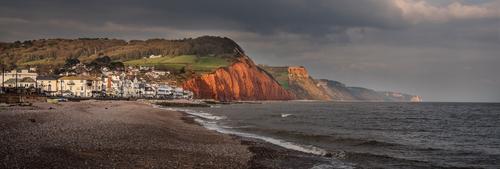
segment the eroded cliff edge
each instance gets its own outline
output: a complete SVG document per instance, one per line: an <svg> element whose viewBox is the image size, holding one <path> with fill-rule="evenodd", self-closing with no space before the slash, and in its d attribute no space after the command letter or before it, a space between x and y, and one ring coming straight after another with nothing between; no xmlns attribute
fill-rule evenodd
<svg viewBox="0 0 500 169"><path fill-rule="evenodd" d="M248 56L240 53L235 62L231 66L219 68L212 73L206 74L192 78L183 83L182 87L193 92L196 99L213 99L223 101L246 100L290 100L295 99L294 95L285 89L269 74L257 66L255 64Z"/></svg>
<svg viewBox="0 0 500 169"><path fill-rule="evenodd" d="M386 102L421 102L422 100L420 96L406 94L401 92L381 91L377 91L370 89L359 87L350 87L340 82L326 79L315 79L309 76L307 69L302 66L278 66L258 65L271 74L281 85L291 93L295 95L297 100L317 100L340 101L345 101L349 102L354 101L363 101Z"/></svg>

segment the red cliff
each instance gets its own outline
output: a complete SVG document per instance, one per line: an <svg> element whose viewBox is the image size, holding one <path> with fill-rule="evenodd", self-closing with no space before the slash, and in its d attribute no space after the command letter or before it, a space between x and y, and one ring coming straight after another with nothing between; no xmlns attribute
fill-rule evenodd
<svg viewBox="0 0 500 169"><path fill-rule="evenodd" d="M309 78L309 76L307 70L302 66L289 66L288 69L289 79L296 79Z"/></svg>
<svg viewBox="0 0 500 169"><path fill-rule="evenodd" d="M214 72L209 74L201 75L187 81L183 84L183 88L192 91L195 98L204 99L213 99L222 101L245 100L290 100L295 98L294 95L283 88L268 74L255 65L247 56L240 56L237 61L230 66L218 69Z"/></svg>

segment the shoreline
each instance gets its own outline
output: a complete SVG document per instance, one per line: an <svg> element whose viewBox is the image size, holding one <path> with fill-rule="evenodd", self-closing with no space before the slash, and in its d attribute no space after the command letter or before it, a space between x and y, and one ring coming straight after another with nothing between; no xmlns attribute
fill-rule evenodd
<svg viewBox="0 0 500 169"><path fill-rule="evenodd" d="M30 106L20 106L0 107L0 168L256 168L312 168L315 164L328 162L328 158L287 149L260 140L222 133L208 129L196 121L194 117L185 112L177 111L171 111L153 107L151 103L136 101L91 101L57 103L57 104L37 102Z"/></svg>
<svg viewBox="0 0 500 169"><path fill-rule="evenodd" d="M81 102L67 102L58 104L42 103L35 103L31 106L0 107L0 168L251 168L248 163L252 156L247 147L232 137L208 130L190 121L183 113L156 109L145 103L130 101L85 101Z"/></svg>
<svg viewBox="0 0 500 169"><path fill-rule="evenodd" d="M153 104L151 104L157 108L180 112L184 114L188 122L204 127L207 130L216 132L225 135L230 136L235 139L240 141L242 145L248 146L248 150L254 154L249 162L249 168L262 169L287 168L353 168L354 164L341 161L335 158L339 154L333 154L324 150L314 147L302 147L305 146L283 140L256 135L249 133L241 133L236 131L232 131L221 128L217 129L213 128L215 126L207 126L207 120L220 120L220 117L213 117L204 113L199 114L197 113L187 112L192 110L187 109L189 107L163 107Z"/></svg>
<svg viewBox="0 0 500 169"><path fill-rule="evenodd" d="M182 113L184 115L182 119L187 123L200 126L209 131L213 131L220 134L232 137L234 139L239 141L241 145L245 145L252 154L252 156L248 164L248 168L255 169L265 169L288 168L302 168L306 169L313 168L317 166L329 168L334 165L338 168L344 168L344 163L339 161L333 162L330 153L325 152L325 154L318 154L311 152L306 152L292 149L267 141L262 138L252 137L239 135L234 133L229 133L225 132L205 126L204 120L220 120L219 117L213 117L209 115L195 114L187 111L192 111L187 107L163 107L160 105L153 103L147 103L152 105L155 108ZM258 104L262 104L262 101L259 101ZM242 103L234 103L237 104L244 104ZM249 104L255 104L254 102ZM292 144L291 142L285 142Z"/></svg>

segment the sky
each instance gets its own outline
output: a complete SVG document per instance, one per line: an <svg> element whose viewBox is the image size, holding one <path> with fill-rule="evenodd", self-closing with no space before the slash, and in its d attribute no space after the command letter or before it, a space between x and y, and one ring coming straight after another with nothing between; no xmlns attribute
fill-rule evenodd
<svg viewBox="0 0 500 169"><path fill-rule="evenodd" d="M126 40L156 38L174 39L207 35L224 36L235 40L256 63L271 65L305 65L312 77L336 80L351 86L359 86L381 90L388 90L420 95L427 101L500 102L500 0L288 0L180 0L176 1L164 0L147 0L143 1L129 0L26 0L20 1L0 0L0 41L7 42L46 38L106 37Z"/></svg>

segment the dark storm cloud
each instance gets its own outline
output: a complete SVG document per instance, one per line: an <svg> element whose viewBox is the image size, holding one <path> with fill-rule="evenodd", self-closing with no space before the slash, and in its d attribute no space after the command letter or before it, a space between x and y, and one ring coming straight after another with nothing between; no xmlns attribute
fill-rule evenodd
<svg viewBox="0 0 500 169"><path fill-rule="evenodd" d="M383 90L393 90L423 95L425 100L438 101L500 101L500 81L498 77L500 58L500 1L490 0L467 1L461 0L252 0L194 0L172 1L150 0L146 1L126 0L90 0L84 1L50 0L46 1L36 0L14 1L0 0L0 41L9 41L46 38L104 37L130 39L195 37L205 35L227 36L237 41L256 62L273 65L305 65L314 77L338 80L351 85L368 87Z"/></svg>
<svg viewBox="0 0 500 169"><path fill-rule="evenodd" d="M75 20L90 24L98 24L108 22L113 22L122 24L168 26L190 29L232 29L236 28L261 33L272 33L276 31L282 31L318 35L337 30L343 27L350 27L355 26L366 27L397 28L402 26L400 11L387 1L367 0L338 0L334 1L328 0L314 0L310 1L294 0L280 0L272 1L264 0L242 1L229 0L201 1L188 0L180 1L139 1L131 0L101 1L97 0L81 1L42 1L33 0L29 1L11 1L1 2L2 10L0 14L4 16L36 20L51 19L64 19Z"/></svg>

